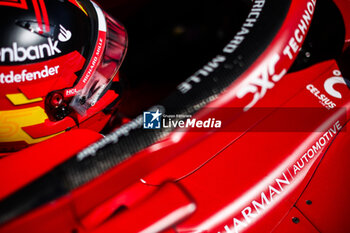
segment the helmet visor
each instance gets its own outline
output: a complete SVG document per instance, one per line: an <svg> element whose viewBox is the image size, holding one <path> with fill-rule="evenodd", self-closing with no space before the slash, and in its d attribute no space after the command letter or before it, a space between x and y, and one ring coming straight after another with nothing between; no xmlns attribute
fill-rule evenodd
<svg viewBox="0 0 350 233"><path fill-rule="evenodd" d="M96 103L108 89L112 81L116 75L126 54L127 46L127 35L125 29L122 25L104 12L103 16L106 21L106 32L102 29L99 34L94 54L90 61L90 63L75 89L76 90L75 95L70 105L73 109L81 115L84 116L89 108L95 105ZM105 40L102 39L105 33Z"/></svg>
<svg viewBox="0 0 350 233"><path fill-rule="evenodd" d="M95 40L90 43L94 43L94 48L86 63L84 71L80 78L74 86L66 89L50 93L46 103L46 108L50 118L54 121L61 120L70 114L76 112L83 118L92 114L92 109L89 113L90 108L95 105L108 90L120 67L126 53L127 47L127 34L123 25L104 12L98 5L91 1L92 7L86 8L88 15L97 15L91 23L98 28L95 39ZM95 24L97 20L97 25Z"/></svg>

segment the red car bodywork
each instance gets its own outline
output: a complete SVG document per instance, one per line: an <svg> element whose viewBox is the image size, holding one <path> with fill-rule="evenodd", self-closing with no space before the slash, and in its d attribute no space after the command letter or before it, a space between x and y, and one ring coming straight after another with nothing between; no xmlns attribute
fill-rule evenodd
<svg viewBox="0 0 350 233"><path fill-rule="evenodd" d="M326 84L329 79L343 76L335 60L324 61L303 70L287 74L279 80L273 75L282 73L285 67L290 67L297 54L282 53L286 47L291 46L291 38L295 38L297 29L308 1L296 0L276 38L254 64L222 94L193 117L205 120L209 117L223 120L223 128L215 130L177 130L119 164L98 177L58 199L34 209L0 226L0 233L33 232L67 233L82 232L218 232L222 233L243 232L348 232L350 228L346 210L350 206L347 168L350 161L348 156L350 136L347 130L350 99L349 87L343 83L333 83L330 90ZM0 163L0 200L38 178L102 137L94 131L76 129L2 159ZM261 72L262 77L271 84L270 88L259 86L258 99L251 110L243 110L255 97L254 92L239 98L234 94L251 83L251 77L256 76L256 72ZM341 11L347 12L350 8L350 2L338 0L337 4ZM346 28L350 27L349 15L344 12ZM274 71L270 73L271 61L275 61ZM349 29L346 35L346 41L350 40ZM276 62L275 53L281 57Z"/></svg>

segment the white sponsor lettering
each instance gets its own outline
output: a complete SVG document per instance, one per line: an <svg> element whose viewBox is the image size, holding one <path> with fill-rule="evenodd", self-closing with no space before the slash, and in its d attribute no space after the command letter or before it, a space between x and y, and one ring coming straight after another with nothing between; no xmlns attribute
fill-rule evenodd
<svg viewBox="0 0 350 233"><path fill-rule="evenodd" d="M295 175L299 172L313 159L316 154L320 152L335 135L341 130L341 126L339 121L338 121L316 141L314 143L311 147L306 150L306 151L298 160L293 166L294 175Z"/></svg>
<svg viewBox="0 0 350 233"><path fill-rule="evenodd" d="M289 184L290 185L293 178L285 172L282 172L280 176L273 180L273 182L268 185L265 189L265 191L261 192L258 198L251 201L249 205L243 208L240 212L240 216L237 216L232 219L232 229L227 225L224 226L224 232L229 233L237 233L241 231L250 224L266 210L274 201L286 188Z"/></svg>
<svg viewBox="0 0 350 233"><path fill-rule="evenodd" d="M339 121L336 121L331 128L330 128L313 143L297 161L293 165L294 177L288 168L283 172L268 185L262 192L257 195L257 198L251 201L248 206L244 206L240 212L239 215L232 218L232 223L223 227L225 233L236 233L241 232L244 228L249 226L252 222L264 213L274 202L279 196L283 195L284 191L290 186L295 178L298 174L306 165L308 163L314 159L316 154L320 154L321 151L342 128ZM217 233L221 233L220 231Z"/></svg>
<svg viewBox="0 0 350 233"><path fill-rule="evenodd" d="M46 66L41 70L32 72L28 72L26 71L28 70L24 69L18 73L13 72L15 71L11 71L7 74L3 73L0 74L0 83L3 84L21 83L31 81L38 80L44 78L45 78L56 75L60 71L58 71L60 66L55 66L51 67Z"/></svg>
<svg viewBox="0 0 350 233"><path fill-rule="evenodd" d="M103 84L99 87L97 87L98 89L93 95L87 102L88 103L92 106L94 106L98 100L105 89L106 86L107 85Z"/></svg>
<svg viewBox="0 0 350 233"><path fill-rule="evenodd" d="M312 16L314 13L315 8L316 0L312 0L307 3L307 6L302 17L299 22L298 26L295 30L294 32L294 36L290 38L288 45L284 48L283 53L284 55L288 56L291 61L299 51L301 47L301 44L306 34L311 22Z"/></svg>
<svg viewBox="0 0 350 233"><path fill-rule="evenodd" d="M279 80L288 72L285 68L278 74L275 73L276 66L280 59L280 55L276 53L269 62L266 67L260 68L260 74L256 77L251 77L245 80L237 93L237 98L243 98L249 94L254 94L251 102L244 107L244 111L247 111L251 108L261 99L265 96L267 90L272 89ZM301 44L307 32L307 30L311 22L311 19L315 9L316 0L310 0L307 4L303 14L297 27L294 32L293 37L289 41L283 51L283 55L288 56L292 60L300 50Z"/></svg>
<svg viewBox="0 0 350 233"><path fill-rule="evenodd" d="M321 93L318 88L317 88L313 85L312 84L308 84L306 87L306 89L310 91L311 95L312 94L319 99L319 101L322 105L328 109L332 109L336 107L336 104L329 99L326 95Z"/></svg>
<svg viewBox="0 0 350 233"><path fill-rule="evenodd" d="M98 64L98 59L102 50L103 45L103 41L104 42L102 38L99 38L99 41L96 48L95 54L92 59L88 68L88 69L83 78L83 82L85 85L92 75Z"/></svg>
<svg viewBox="0 0 350 233"><path fill-rule="evenodd" d="M47 57L50 57L61 53L61 50L57 48L58 44L58 41L54 41L53 42L51 38L47 38L47 43L39 45L34 46L30 46L26 48L18 46L17 42L13 42L11 47L6 47L0 48L0 61L3 62L9 61L12 62L22 62L28 60L35 60Z"/></svg>
<svg viewBox="0 0 350 233"><path fill-rule="evenodd" d="M250 93L253 94L253 98L249 104L244 107L244 111L248 111L252 107L261 99L264 97L268 89L272 89L279 80L286 74L287 70L283 69L279 74L276 74L275 69L276 65L280 59L280 57L278 54L274 54L269 62L267 66L261 67L259 71L260 75L251 77L244 80L242 84L237 93L237 98L243 98Z"/></svg>
<svg viewBox="0 0 350 233"><path fill-rule="evenodd" d="M228 44L223 48L223 53L233 53L236 49L244 40L246 35L250 33L250 28L254 27L254 25L260 17L260 13L265 3L265 0L256 0L254 3L252 8L240 30ZM219 66L219 65L227 60L226 56L218 55L207 64L205 66L183 82L177 88L180 92L184 94L191 90L194 85L201 82L202 79L208 76L216 70Z"/></svg>
<svg viewBox="0 0 350 233"><path fill-rule="evenodd" d="M201 82L202 78L209 76L212 72L214 72L216 68L218 68L220 63L223 63L226 59L226 57L219 55L216 57L201 69L199 70L183 82L182 83L178 85L177 89L184 94L191 90L193 85Z"/></svg>
<svg viewBox="0 0 350 233"><path fill-rule="evenodd" d="M251 9L251 11L248 15L244 23L241 28L241 29L234 37L225 47L222 52L229 53L233 53L245 39L245 35L249 34L250 30L250 28L253 28L255 23L256 23L260 16L260 12L261 12L265 3L265 0L256 0L253 5Z"/></svg>
<svg viewBox="0 0 350 233"><path fill-rule="evenodd" d="M65 91L65 96L71 96L76 94L77 92L76 88L71 89Z"/></svg>

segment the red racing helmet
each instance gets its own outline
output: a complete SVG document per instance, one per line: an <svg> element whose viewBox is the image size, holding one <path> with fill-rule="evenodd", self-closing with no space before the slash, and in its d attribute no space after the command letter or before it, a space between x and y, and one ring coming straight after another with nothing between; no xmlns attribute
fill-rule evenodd
<svg viewBox="0 0 350 233"><path fill-rule="evenodd" d="M72 0L66 1L52 0L48 1L36 0L31 1L21 0L17 1L0 1L1 20L0 25L3 35L0 39L0 152L16 151L27 146L47 139L75 127L88 128L99 131L105 126L111 115L111 109L118 101L119 93L117 72L125 56L127 45L127 35L123 26L107 14L96 4L89 0Z"/></svg>

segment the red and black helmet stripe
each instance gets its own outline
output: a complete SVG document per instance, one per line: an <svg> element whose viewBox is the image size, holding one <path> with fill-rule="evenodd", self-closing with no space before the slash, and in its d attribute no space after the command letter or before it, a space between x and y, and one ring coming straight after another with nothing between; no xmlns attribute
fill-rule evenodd
<svg viewBox="0 0 350 233"><path fill-rule="evenodd" d="M38 23L40 29L40 33L47 32L51 31L50 30L49 18L44 0L32 0L33 7L35 12L36 19ZM0 0L0 6L6 6L24 9L28 9L27 1L25 0Z"/></svg>
<svg viewBox="0 0 350 233"><path fill-rule="evenodd" d="M36 17L40 31L39 33L43 33L44 31L48 32L50 31L50 27L48 15L44 1L45 0L32 0L33 5ZM43 21L45 26L44 28L43 26Z"/></svg>
<svg viewBox="0 0 350 233"><path fill-rule="evenodd" d="M25 9L29 9L28 8L26 0L0 0L0 6L7 6L19 8Z"/></svg>

